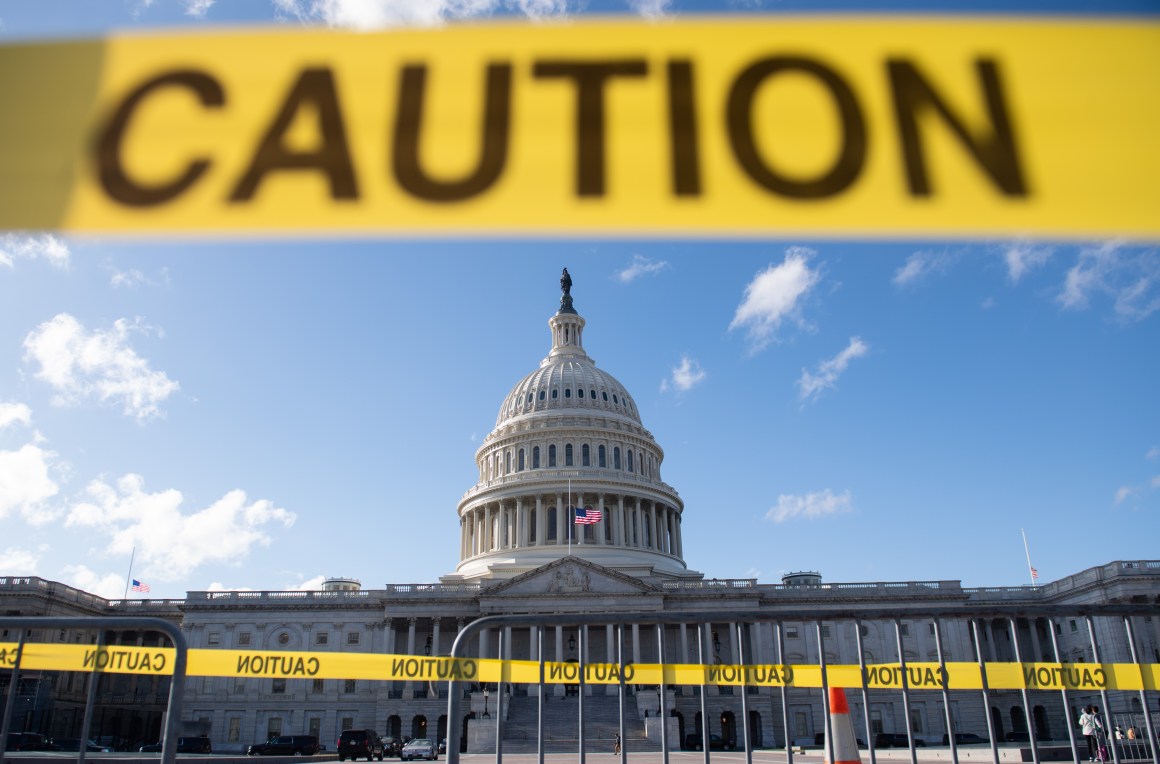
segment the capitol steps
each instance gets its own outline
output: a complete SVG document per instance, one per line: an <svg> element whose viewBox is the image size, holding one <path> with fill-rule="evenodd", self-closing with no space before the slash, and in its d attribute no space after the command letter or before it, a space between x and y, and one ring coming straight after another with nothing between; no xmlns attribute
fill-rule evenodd
<svg viewBox="0 0 1160 764"><path fill-rule="evenodd" d="M578 697L551 697L544 705L544 746L546 752L575 752L579 747L578 724ZM584 712L584 737L587 751L591 753L611 752L613 737L619 731L619 702L616 696L594 695L585 697ZM512 696L509 701L509 713L503 732L503 751L513 753L534 753L537 749L537 698L533 696ZM636 718L631 706L626 708L625 747L626 751L660 751L660 741L646 739L643 721Z"/></svg>

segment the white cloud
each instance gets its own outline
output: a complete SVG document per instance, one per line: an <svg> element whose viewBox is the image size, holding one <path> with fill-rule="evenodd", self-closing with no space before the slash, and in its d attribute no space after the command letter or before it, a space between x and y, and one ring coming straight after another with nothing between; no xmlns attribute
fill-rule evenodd
<svg viewBox="0 0 1160 764"><path fill-rule="evenodd" d="M66 243L50 234L26 235L7 234L0 237L0 265L12 267L16 258L29 260L44 259L56 268L65 269L69 266L70 253Z"/></svg>
<svg viewBox="0 0 1160 764"><path fill-rule="evenodd" d="M798 496L792 495L779 495L777 506L767 511L766 518L776 523L801 517L811 519L839 513L852 511L852 498L849 491L836 496L829 488L821 491Z"/></svg>
<svg viewBox="0 0 1160 764"><path fill-rule="evenodd" d="M31 422L31 410L26 404L20 403L6 403L0 402L0 431L15 423L20 423L27 427Z"/></svg>
<svg viewBox="0 0 1160 764"><path fill-rule="evenodd" d="M1155 446L1150 448L1146 455L1145 459L1160 459L1160 446Z"/></svg>
<svg viewBox="0 0 1160 764"><path fill-rule="evenodd" d="M533 19L543 19L566 15L568 11L568 0L273 0L276 12L279 16L292 18L304 23L322 23L329 26L365 30L404 25L432 26L454 20L488 16L501 11L515 12Z"/></svg>
<svg viewBox="0 0 1160 764"><path fill-rule="evenodd" d="M24 339L26 358L41 365L35 376L56 389L53 405L76 405L91 397L104 402L119 402L125 414L142 421L162 414L159 405L179 389L179 383L169 379L164 372L151 370L146 360L137 355L127 341L131 331L146 331L145 326L118 319L111 330L90 332L73 316L63 313L39 326Z"/></svg>
<svg viewBox="0 0 1160 764"><path fill-rule="evenodd" d="M18 512L29 524L40 525L48 523L58 515L58 511L44 503L58 493L59 487L50 476L50 460L56 456L54 452L46 451L35 445L27 444L16 451L0 450L0 518L6 517L11 512Z"/></svg>
<svg viewBox="0 0 1160 764"><path fill-rule="evenodd" d="M302 591L310 591L321 590L327 578L325 575L320 575L289 587L291 590Z"/></svg>
<svg viewBox="0 0 1160 764"><path fill-rule="evenodd" d="M937 253L929 252L918 252L909 256L904 264L895 273L891 281L895 286L903 287L912 285L931 276L945 272L953 265L957 258L955 254L944 252Z"/></svg>
<svg viewBox="0 0 1160 764"><path fill-rule="evenodd" d="M242 592L255 591L255 589L251 587L228 587L219 582L213 582L207 587L206 591L217 592L229 592L240 591Z"/></svg>
<svg viewBox="0 0 1160 764"><path fill-rule="evenodd" d="M131 269L123 271L114 271L110 279L110 286L117 287L135 288L142 285L153 286L169 283L169 275L167 269L162 269L158 277L154 278L147 275L139 269Z"/></svg>
<svg viewBox="0 0 1160 764"><path fill-rule="evenodd" d="M95 572L83 565L68 565L61 570L61 577L64 583L87 592L109 599L122 599L125 595L126 580L124 576L112 573L102 575Z"/></svg>
<svg viewBox="0 0 1160 764"><path fill-rule="evenodd" d="M847 347L832 358L821 362L818 367L816 373L812 374L804 368L798 381L799 397L803 401L817 398L823 390L835 388L838 377L845 371L851 360L866 355L870 347L858 337L851 337Z"/></svg>
<svg viewBox="0 0 1160 764"><path fill-rule="evenodd" d="M38 564L41 556L37 551L12 547L0 551L0 569L5 575L20 576L31 576L38 575Z"/></svg>
<svg viewBox="0 0 1160 764"><path fill-rule="evenodd" d="M1009 280L1013 283L1018 283L1022 277L1031 271L1044 265L1050 258L1053 252L1050 247L1036 246L1027 242L1016 242L1009 245L1004 251L1003 256L1007 268Z"/></svg>
<svg viewBox="0 0 1160 764"><path fill-rule="evenodd" d="M1160 488L1160 475L1152 477L1150 485L1154 488Z"/></svg>
<svg viewBox="0 0 1160 764"><path fill-rule="evenodd" d="M113 486L99 480L91 482L87 489L90 501L77 503L70 510L65 525L94 529L111 537L105 552L112 555L127 555L134 549L148 576L168 581L180 579L202 564L211 562L239 564L254 545L269 545L271 539L264 529L271 524L292 525L297 516L264 500L249 502L244 491L234 489L208 507L189 514L182 514L183 495L175 489L147 494L142 476L130 474L123 477Z"/></svg>
<svg viewBox="0 0 1160 764"><path fill-rule="evenodd" d="M633 11L646 18L658 18L666 15L672 4L672 0L628 0L628 4Z"/></svg>
<svg viewBox="0 0 1160 764"><path fill-rule="evenodd" d="M781 264L772 264L759 274L746 286L744 299L737 309L729 327L730 331L743 326L747 327L752 349L755 353L764 348L772 339L783 321L789 319L801 322L799 303L820 280L820 271L809 267L809 260L816 252L807 248L794 246L787 249L785 258Z"/></svg>
<svg viewBox="0 0 1160 764"><path fill-rule="evenodd" d="M1098 247L1081 250L1078 261L1067 273L1063 287L1056 300L1064 309L1081 310L1088 307L1093 296L1102 295L1112 300L1114 312L1119 319L1126 321L1140 321L1160 309L1160 259L1154 251L1124 252L1120 244L1112 242Z"/></svg>
<svg viewBox="0 0 1160 764"><path fill-rule="evenodd" d="M708 376L698 362L687 355L682 355L680 363L671 369L671 378L662 381L661 388L662 392L675 389L679 392L686 392L704 380Z"/></svg>
<svg viewBox="0 0 1160 764"><path fill-rule="evenodd" d="M216 0L182 0L185 10L186 15L196 18L204 18L208 11L214 4Z"/></svg>
<svg viewBox="0 0 1160 764"><path fill-rule="evenodd" d="M1136 490L1129 486L1122 486L1116 491L1114 503L1118 505L1124 502L1128 498L1135 494Z"/></svg>
<svg viewBox="0 0 1160 764"><path fill-rule="evenodd" d="M669 263L665 261L654 261L636 253L629 265L625 268L617 272L616 277L621 283L629 283L645 275L655 275L669 267Z"/></svg>

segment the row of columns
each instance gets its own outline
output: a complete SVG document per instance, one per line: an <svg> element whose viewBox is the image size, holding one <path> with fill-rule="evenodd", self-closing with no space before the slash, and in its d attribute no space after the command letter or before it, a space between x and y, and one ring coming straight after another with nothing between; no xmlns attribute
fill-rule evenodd
<svg viewBox="0 0 1160 764"><path fill-rule="evenodd" d="M461 560L501 549L518 549L551 544L567 545L574 520L564 493L558 492L545 503L544 495L496 500L475 505L461 517ZM583 530L573 534L574 543L581 546L588 544L647 549L683 558L680 515L675 507L643 498L628 497L630 504L626 506L625 495L617 494L614 506L608 506L608 493L573 493L577 506L594 506L603 510L602 520L590 526L593 530L591 540ZM549 539L550 513L555 513L555 533Z"/></svg>

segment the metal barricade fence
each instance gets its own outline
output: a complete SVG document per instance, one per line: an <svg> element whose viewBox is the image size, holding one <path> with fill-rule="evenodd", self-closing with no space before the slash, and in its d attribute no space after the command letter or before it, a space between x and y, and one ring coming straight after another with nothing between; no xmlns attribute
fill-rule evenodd
<svg viewBox="0 0 1160 764"><path fill-rule="evenodd" d="M0 662L0 668L11 670L0 730L0 764L4 764L13 713L15 707L27 634L33 630L51 629L97 631L89 679L86 690L86 699L79 739L77 761L83 764L86 757L98 680L103 673L100 656L107 653L105 633L111 631L154 631L166 635L173 644L174 654L162 743L161 764L172 764L176 758L176 749L185 685L187 662L187 642L184 635L176 625L162 619L145 617L54 617L48 616L26 617L7 617L0 617L0 629L20 630L14 656L5 655Z"/></svg>
<svg viewBox="0 0 1160 764"><path fill-rule="evenodd" d="M973 695L981 700L992 762L999 764L1001 758L992 698L995 693L988 685L986 658L979 623L1005 621L1009 626L1014 660L1006 665L1024 674L1018 685L1024 730L1013 730L1007 741L1025 744L1034 764L1040 764L1042 741L1036 736L1044 706L1032 706L1032 691L1039 700L1048 692L1059 697L1069 759L1081 762L1081 740L1069 701L1068 676L1103 676L1100 632L1108 642L1115 640L1110 629L1119 628L1136 676L1093 683L1087 694L1098 694L1102 710L1110 710L1108 684L1117 692L1133 694L1140 708L1136 725L1141 734L1132 747L1109 745L1112 764L1119 764L1127 758L1158 763L1156 723L1147 694L1156 695L1159 671L1140 656L1132 618L1151 620L1160 615L1160 608L1150 604L1057 606L1049 605L877 608L849 610L782 610L768 616L746 611L502 615L482 617L466 625L456 637L449 657L464 658L469 645L485 630L498 630L498 656L505 657L504 634L513 627L536 627L539 682L537 693L537 761L544 762L545 666L543 639L545 627L575 628L580 640L575 681L579 684L576 710L578 730L577 753L580 764L586 762L585 720L585 626L614 627L619 679L619 759L626 764L630 746L626 734L626 688L633 683L626 675L624 627L653 627L656 631L656 654L665 665L665 626L696 626L698 660L702 668L711 663L706 652L705 626L726 623L735 624L740 656L746 655L748 625L767 624L773 628L778 663L792 668L787 659L783 624L813 624L819 662L807 664L820 668L820 687L826 761L833 761L833 735L829 711L826 648L828 624L852 623L857 640L860 680L863 721L870 764L876 764L876 736L871 720L871 694L885 691L870 687L868 667L862 643L863 626L872 622L892 626L897 648L897 670L910 764L918 764L917 748L925 744L916 734L910 708L912 691L903 622L929 624L937 655L946 738L952 764L959 764L960 736L952 710L951 692L959 699ZM951 622L968 627L981 685L977 690L947 689L947 664L942 642L944 627ZM1057 636L1064 618L1075 629L1077 618L1085 627L1093 669L1077 669L1060 652ZM1025 661L1018 637L1018 621L1047 621L1052 661ZM746 764L754 762L747 681L740 694L742 738ZM705 670L699 690L702 746L705 764L710 763L711 751L706 701L709 671ZM498 687L494 732L496 764L502 764L505 716L502 680ZM784 761L792 764L795 746L791 738L787 688L784 682L778 689L785 738ZM460 710L463 693L454 689L459 680L449 680L447 711L449 739L455 741L451 726L464 715ZM664 721L659 724L661 759L666 764L673 746ZM459 746L449 742L447 749L448 764L459 764ZM658 690L659 716L667 719L666 693ZM1119 684L1134 685L1136 689L1115 689ZM1061 753L1057 746L1049 753L1056 759Z"/></svg>

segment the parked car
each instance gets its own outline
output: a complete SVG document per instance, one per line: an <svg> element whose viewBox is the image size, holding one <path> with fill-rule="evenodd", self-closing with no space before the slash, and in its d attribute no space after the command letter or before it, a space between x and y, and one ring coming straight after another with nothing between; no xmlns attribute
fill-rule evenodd
<svg viewBox="0 0 1160 764"><path fill-rule="evenodd" d="M59 748L59 750L66 752L79 752L81 741L79 738L54 738L53 741ZM88 740L85 748L86 752L100 752L109 753L114 751L110 746L102 746L91 740Z"/></svg>
<svg viewBox="0 0 1160 764"><path fill-rule="evenodd" d="M821 733L815 733L814 744L818 746L825 746L825 732ZM860 738L856 738L856 746L866 748L866 744L864 740Z"/></svg>
<svg viewBox="0 0 1160 764"><path fill-rule="evenodd" d="M1003 739L1007 742L1030 742L1030 736L1029 732L1023 731L1013 731L1011 732L1007 732Z"/></svg>
<svg viewBox="0 0 1160 764"><path fill-rule="evenodd" d="M983 744L988 742L987 739L973 733L955 733L955 741L957 745ZM949 745L949 735L945 733L942 737L942 745Z"/></svg>
<svg viewBox="0 0 1160 764"><path fill-rule="evenodd" d="M161 742L156 742L154 743L145 744L139 747L139 752L158 752L158 753L162 751L163 743Z"/></svg>
<svg viewBox="0 0 1160 764"><path fill-rule="evenodd" d="M398 757L403 745L402 739L392 736L384 736L383 738L384 751L384 755L390 757Z"/></svg>
<svg viewBox="0 0 1160 764"><path fill-rule="evenodd" d="M62 750L46 736L40 733L22 732L8 734L5 750L10 752L19 751L57 751Z"/></svg>
<svg viewBox="0 0 1160 764"><path fill-rule="evenodd" d="M179 737L177 742L176 753L182 753L209 754L213 752L210 740L207 736L203 735L201 736Z"/></svg>
<svg viewBox="0 0 1160 764"><path fill-rule="evenodd" d="M315 755L321 750L317 736L307 735L289 735L274 737L264 743L250 744L246 750L247 755Z"/></svg>
<svg viewBox="0 0 1160 764"><path fill-rule="evenodd" d="M364 756L369 762L373 757L382 762L385 754L383 740L374 730L364 729L362 730L343 730L337 742L337 750L339 761L344 761L349 757L352 761Z"/></svg>
<svg viewBox="0 0 1160 764"><path fill-rule="evenodd" d="M684 744L685 750L703 750L703 746L702 735L695 733L685 735ZM731 742L724 740L719 736L715 734L710 734L710 750L733 750L734 746Z"/></svg>
<svg viewBox="0 0 1160 764"><path fill-rule="evenodd" d="M404 761L416 759L437 760L438 754L436 747L430 739L424 738L414 738L404 745L400 753L400 759Z"/></svg>
<svg viewBox="0 0 1160 764"><path fill-rule="evenodd" d="M906 733L879 733L875 735L874 744L875 748L909 748L909 741ZM916 747L925 747L925 741L915 736L914 743Z"/></svg>

